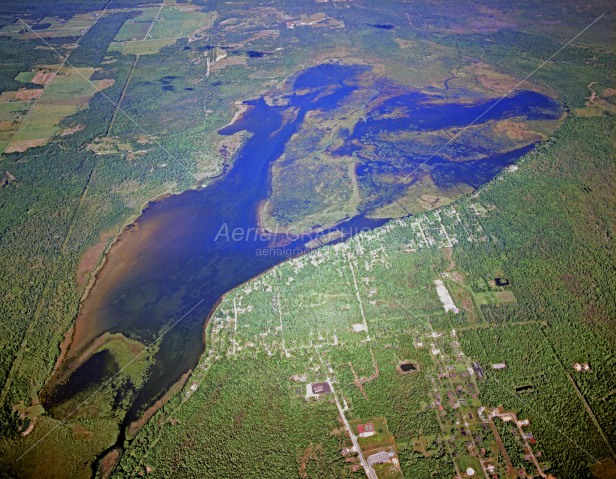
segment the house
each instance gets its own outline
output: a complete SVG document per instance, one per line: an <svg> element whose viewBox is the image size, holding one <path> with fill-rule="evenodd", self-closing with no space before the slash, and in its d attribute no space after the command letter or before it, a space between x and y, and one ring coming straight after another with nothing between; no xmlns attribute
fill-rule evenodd
<svg viewBox="0 0 616 479"><path fill-rule="evenodd" d="M484 371L480 364L477 362L473 362L472 365L475 372L478 378L479 379L483 379L485 375Z"/></svg>
<svg viewBox="0 0 616 479"><path fill-rule="evenodd" d="M578 372L583 372L590 371L590 366L588 362L584 363L575 363L573 364L573 368Z"/></svg>
<svg viewBox="0 0 616 479"><path fill-rule="evenodd" d="M319 383L312 383L311 387L312 389L313 394L318 395L324 394L328 394L332 392L330 384L327 382L321 382Z"/></svg>
<svg viewBox="0 0 616 479"><path fill-rule="evenodd" d="M369 437L374 435L375 431L373 423L365 423L367 424L362 424L358 425L358 429L359 437Z"/></svg>

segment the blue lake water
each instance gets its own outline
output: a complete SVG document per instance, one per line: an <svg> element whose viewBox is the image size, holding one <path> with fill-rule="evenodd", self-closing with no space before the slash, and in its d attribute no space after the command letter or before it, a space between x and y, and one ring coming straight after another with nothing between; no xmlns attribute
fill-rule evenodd
<svg viewBox="0 0 616 479"><path fill-rule="evenodd" d="M76 322L75 338L67 356L73 358L90 343L105 332L117 332L149 344L178 319L185 318L164 335L155 355L155 361L144 387L138 392L126 420L132 420L157 399L190 368L194 367L204 350L203 327L205 319L225 293L265 271L292 255L304 253L304 240L285 242L280 236L258 236L258 208L269 195L271 163L281 156L289 139L297 132L308 112L314 110L333 110L359 86L351 80L364 71L366 67L323 65L305 71L290 81L291 91L302 92L288 94L288 106L270 106L262 99L247 102L250 107L240 120L220 131L223 136L246 130L250 134L228 172L213 184L199 191L190 191L152 203L113 247L92 291L82 307ZM425 94L410 92L387 101L349 134L349 139L360 139L378 130L437 129L467 124L490 105L489 101L472 104L427 105ZM448 184L463 182L476 186L490 179L502 168L527 151L530 147L476 162L460 164L437 158L431 160L434 182ZM558 118L563 110L557 102L535 92L521 92L493 107L482 121L507 117ZM48 395L50 405L62 402L79 390L94 386L86 382L88 368L100 367L101 355L85 363L66 384ZM338 226L348 237L363 228L369 229L383 224L385 220L372 220L361 214ZM359 166L358 175L363 181L385 165L377 161ZM365 210L396 197L400 189L383 189L383 198L367 201ZM406 164L393 167L398 174L410 170L423 159L409 157ZM378 116L400 107L405 111L404 117L384 120ZM297 115L290 122L282 113L290 107L297 108ZM353 145L349 142L342 153L353 153Z"/></svg>

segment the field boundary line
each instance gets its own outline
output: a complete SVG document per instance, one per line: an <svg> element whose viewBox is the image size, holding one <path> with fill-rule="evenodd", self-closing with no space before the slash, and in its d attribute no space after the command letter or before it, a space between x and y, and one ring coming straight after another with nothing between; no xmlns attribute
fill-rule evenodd
<svg viewBox="0 0 616 479"><path fill-rule="evenodd" d="M131 79L136 65L140 57L139 55L135 55L135 59L128 75L120 96L112 117L107 130L106 137L109 138L119 110L120 109Z"/></svg>
<svg viewBox="0 0 616 479"><path fill-rule="evenodd" d="M163 1L160 6L160 8L152 21L149 28L144 37L143 40L146 40L150 33L162 10L165 5L165 1L163 0Z"/></svg>
<svg viewBox="0 0 616 479"><path fill-rule="evenodd" d="M44 86L41 94L33 103L9 142L5 147L0 156L5 153L8 148L12 145L21 129L26 122L37 103L45 94L49 86L53 82L57 75L64 67L67 63L69 58L73 51L78 47L79 43L88 32L104 15L111 0L109 0L102 12L96 19L77 40L74 45L77 47L70 51L65 57L59 53L56 49L53 49L54 53L58 54L63 60L60 66L53 74L51 78ZM50 46L48 42L43 37L20 18L17 19L23 24L33 33L48 46Z"/></svg>
<svg viewBox="0 0 616 479"><path fill-rule="evenodd" d="M13 379L14 374L21 364L23 352L27 344L28 337L31 335L37 323L41 313L43 303L48 293L52 280L58 269L57 260L56 260L43 288L42 292L37 301L37 305L34 311L30 322L25 332L19 348L11 365L5 382L0 393L0 405L4 404ZM66 64L70 55L74 50L71 51L68 56L62 57L56 49L52 50L64 60L49 82L45 86L41 95L34 103L10 142L5 148L4 152L12 142L36 104L40 98L44 95L46 88L50 85L57 74ZM111 1L109 0L99 16L91 26L94 26L104 15ZM66 243L70 232L71 226L70 224L60 250L62 252ZM20 17L19 20L38 36L45 44L50 45L35 32ZM85 188L87 188L92 172L87 177ZM83 37L85 33L78 39L77 44Z"/></svg>
<svg viewBox="0 0 616 479"><path fill-rule="evenodd" d="M174 155L165 147L151 134L147 131L130 115L115 102L102 90L81 72L78 68L71 64L68 57L65 62L68 66L72 68L83 78L100 94L108 101L118 109L118 112L122 113L125 117L147 136L151 140L158 146L173 160L196 180L199 181L199 178L191 171L188 168L181 160ZM57 54L61 56L58 51L35 31L30 28L22 19L19 20L26 26L46 44L50 48Z"/></svg>

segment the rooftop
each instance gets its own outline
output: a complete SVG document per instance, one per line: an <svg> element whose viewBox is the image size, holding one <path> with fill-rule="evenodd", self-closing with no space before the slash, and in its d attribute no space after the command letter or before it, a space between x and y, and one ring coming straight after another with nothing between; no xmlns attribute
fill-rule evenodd
<svg viewBox="0 0 616 479"><path fill-rule="evenodd" d="M379 452L368 456L367 460L370 465L372 465L386 462L395 455L393 451L386 452L388 451L381 451Z"/></svg>
<svg viewBox="0 0 616 479"><path fill-rule="evenodd" d="M312 386L312 390L314 394L326 394L331 393L331 387L328 382L321 382L319 383L313 383Z"/></svg>

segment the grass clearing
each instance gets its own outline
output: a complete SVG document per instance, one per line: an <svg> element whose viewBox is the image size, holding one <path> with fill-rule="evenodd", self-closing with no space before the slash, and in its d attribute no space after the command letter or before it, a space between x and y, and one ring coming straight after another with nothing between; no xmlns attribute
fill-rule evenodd
<svg viewBox="0 0 616 479"><path fill-rule="evenodd" d="M16 132L6 152L24 151L31 147L42 145L61 130L60 122L65 118L75 113L86 104L91 97L99 90L109 87L112 83L107 80L89 80L95 72L95 68L66 68L59 72L44 91L19 129L14 128ZM18 109L8 114L14 116L23 110Z"/></svg>
<svg viewBox="0 0 616 479"><path fill-rule="evenodd" d="M186 37L198 29L212 26L215 15L198 11L191 5L173 6L164 7L149 33L149 38L157 39L172 38L181 38Z"/></svg>
<svg viewBox="0 0 616 479"><path fill-rule="evenodd" d="M35 75L35 73L31 71L27 71L25 72L21 72L15 77L15 81L16 80L23 83L31 83Z"/></svg>
<svg viewBox="0 0 616 479"><path fill-rule="evenodd" d="M144 40L146 35L158 13L160 10L160 6L154 6L139 9L140 14L135 17L126 21L113 39L117 42L139 40Z"/></svg>
<svg viewBox="0 0 616 479"><path fill-rule="evenodd" d="M114 38L114 41L122 42L123 41L132 41L143 40L150 27L151 22L146 22L126 21L118 33Z"/></svg>
<svg viewBox="0 0 616 479"><path fill-rule="evenodd" d="M114 38L114 42L126 42L150 40L177 39L186 37L197 30L211 27L216 14L200 12L194 5L171 5L161 8L159 6L143 8L138 16L125 22Z"/></svg>
<svg viewBox="0 0 616 479"><path fill-rule="evenodd" d="M0 31L0 35L6 35L23 40L33 40L41 38L48 38L79 37L89 29L97 20L102 12L98 11L91 11L93 12L80 13L67 20L57 17L47 16L36 22L26 21L27 27L19 20L12 24L4 26Z"/></svg>
<svg viewBox="0 0 616 479"><path fill-rule="evenodd" d="M19 124L28 110L31 102L21 101L13 101L11 102L0 103L0 142L13 136L8 134L16 131Z"/></svg>
<svg viewBox="0 0 616 479"><path fill-rule="evenodd" d="M499 291L495 292L486 292L476 293L475 296L479 305L484 305L497 306L503 304L516 303L517 301L513 292L509 291Z"/></svg>
<svg viewBox="0 0 616 479"><path fill-rule="evenodd" d="M45 17L36 24L40 26L49 24L48 28L39 31L62 29L79 28L85 28L91 26L96 20L100 14L100 12L89 12L75 15L67 21L58 17Z"/></svg>
<svg viewBox="0 0 616 479"><path fill-rule="evenodd" d="M111 43L108 49L108 52L119 52L125 55L149 55L158 53L163 48L174 44L178 40L174 38L170 38L168 39L154 39L137 41L117 42Z"/></svg>

